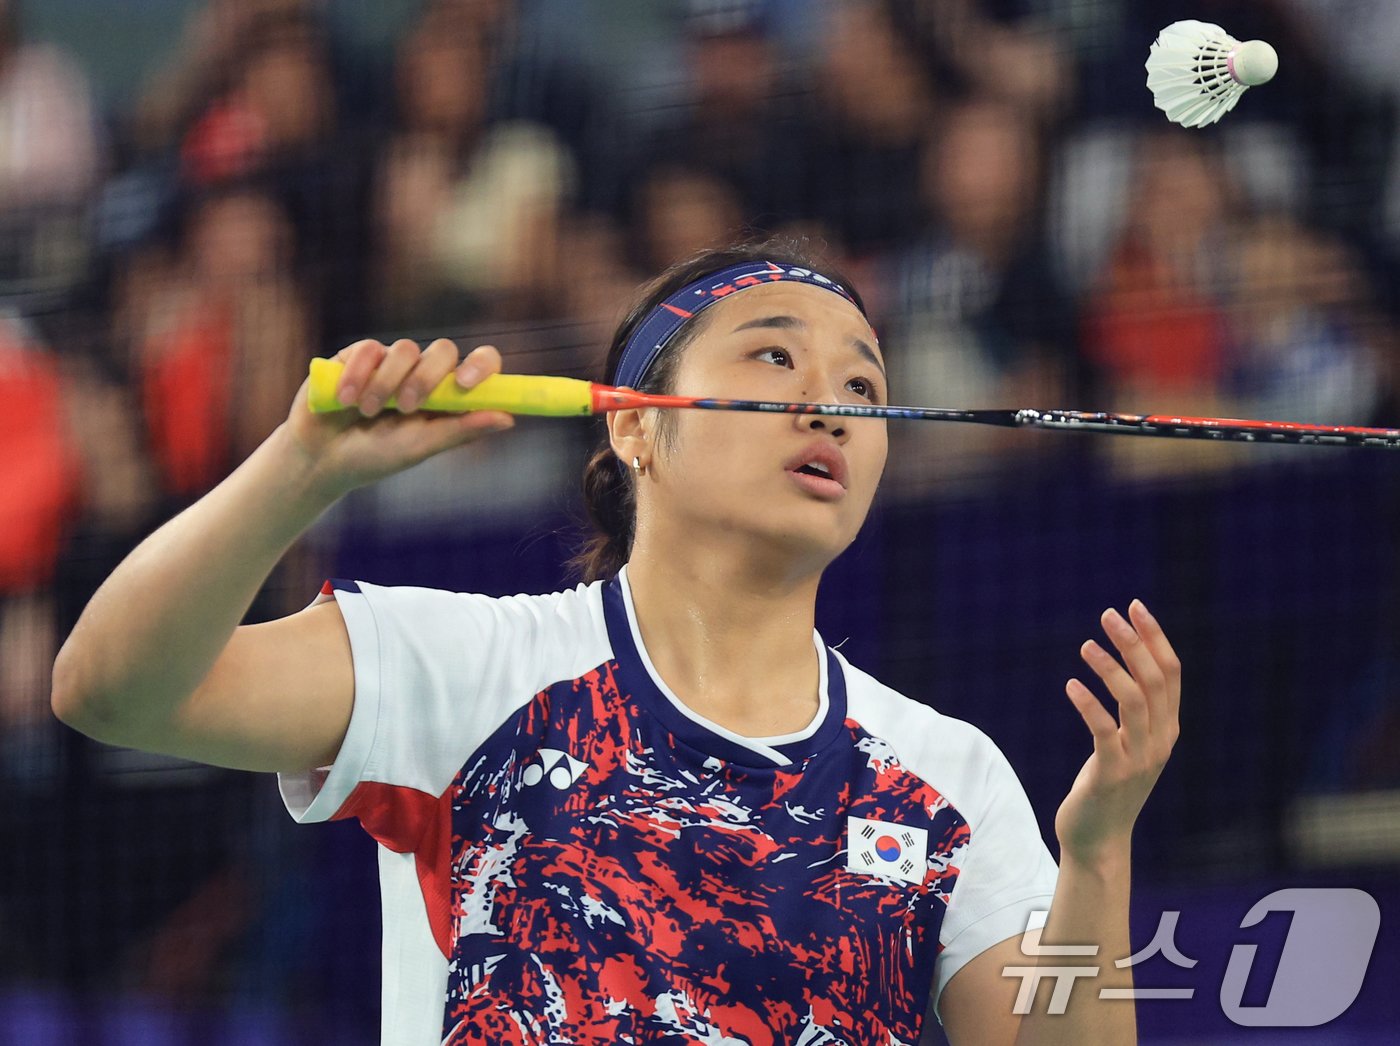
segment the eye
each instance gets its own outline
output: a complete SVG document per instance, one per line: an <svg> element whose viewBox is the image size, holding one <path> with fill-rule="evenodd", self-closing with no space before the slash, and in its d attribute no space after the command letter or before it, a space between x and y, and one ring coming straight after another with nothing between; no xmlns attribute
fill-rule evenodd
<svg viewBox="0 0 1400 1046"><path fill-rule="evenodd" d="M789 367L793 364L791 355L787 350L780 347L767 347L756 352L753 358L772 362L780 366Z"/></svg>
<svg viewBox="0 0 1400 1046"><path fill-rule="evenodd" d="M875 402L878 397L876 385L871 380L861 377L857 377L849 380L846 384L846 388L860 396Z"/></svg>

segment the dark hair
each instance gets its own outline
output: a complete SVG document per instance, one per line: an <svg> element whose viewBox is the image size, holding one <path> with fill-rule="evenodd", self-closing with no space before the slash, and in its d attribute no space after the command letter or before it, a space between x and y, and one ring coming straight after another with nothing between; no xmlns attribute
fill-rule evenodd
<svg viewBox="0 0 1400 1046"><path fill-rule="evenodd" d="M620 462L611 446L605 420L600 419L593 450L583 472L582 492L592 531L569 565L587 582L614 576L627 561L631 552L635 522L635 478L631 470ZM828 276L845 286L864 315L865 305L847 278L832 269L805 241L780 236L710 249L674 265L646 285L614 333L605 362L602 382L613 384L626 341L648 314L670 295L690 283L735 264L750 261L771 260L784 265L810 269ZM702 313L679 331L649 369L638 391L671 393L682 352L704 328L706 313ZM662 417L662 436L664 440L667 421Z"/></svg>

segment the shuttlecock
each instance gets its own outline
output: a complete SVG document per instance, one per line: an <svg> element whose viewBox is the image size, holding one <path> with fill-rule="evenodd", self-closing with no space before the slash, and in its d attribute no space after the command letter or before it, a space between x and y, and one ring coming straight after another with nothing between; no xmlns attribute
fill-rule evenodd
<svg viewBox="0 0 1400 1046"><path fill-rule="evenodd" d="M1187 127L1201 127L1215 122L1232 109L1247 88L1265 83L1275 75L1278 65L1277 53L1271 45L1261 40L1239 42L1218 25L1194 20L1177 21L1163 29L1151 47L1145 66L1148 72L1147 85L1153 94L1156 107L1163 110L1169 120Z"/></svg>

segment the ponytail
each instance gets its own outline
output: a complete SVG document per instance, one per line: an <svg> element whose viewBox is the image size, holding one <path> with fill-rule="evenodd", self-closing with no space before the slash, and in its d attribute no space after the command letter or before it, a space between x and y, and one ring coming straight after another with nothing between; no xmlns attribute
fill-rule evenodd
<svg viewBox="0 0 1400 1046"><path fill-rule="evenodd" d="M571 567L587 582L614 576L625 564L630 554L635 518L635 487L629 470L622 467L606 438L606 431L601 445L595 447L584 470L582 484L584 501L593 530L572 560Z"/></svg>

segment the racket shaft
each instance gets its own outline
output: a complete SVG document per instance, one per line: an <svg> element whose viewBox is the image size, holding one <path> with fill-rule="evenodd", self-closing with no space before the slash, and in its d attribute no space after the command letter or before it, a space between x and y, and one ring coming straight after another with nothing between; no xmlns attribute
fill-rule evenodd
<svg viewBox="0 0 1400 1046"><path fill-rule="evenodd" d="M967 421L1012 426L1018 424L1011 411L967 411L938 408L924 408L862 404L843 404L748 400L647 394L594 385L595 403L599 411L653 407L847 417L924 420Z"/></svg>
<svg viewBox="0 0 1400 1046"><path fill-rule="evenodd" d="M841 404L725 399L640 393L563 377L514 375L492 375L470 390L461 390L449 374L422 403L423 409L445 412L488 410L549 417L582 416L622 409L669 408L954 422L1124 435L1206 439L1224 441L1400 448L1400 429L1305 425L1291 422L1030 409L988 409L968 410L864 404ZM337 361L318 359L311 362L308 402L314 412L332 412L346 409L334 394L344 366Z"/></svg>
<svg viewBox="0 0 1400 1046"><path fill-rule="evenodd" d="M1312 425L1290 422L1160 415L1135 415L1054 410L1020 410L1015 412L1018 424L1064 431L1082 431L1115 434L1203 439L1262 443L1355 446L1400 449L1400 429Z"/></svg>

